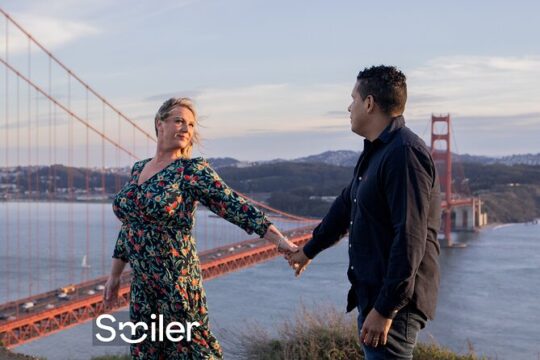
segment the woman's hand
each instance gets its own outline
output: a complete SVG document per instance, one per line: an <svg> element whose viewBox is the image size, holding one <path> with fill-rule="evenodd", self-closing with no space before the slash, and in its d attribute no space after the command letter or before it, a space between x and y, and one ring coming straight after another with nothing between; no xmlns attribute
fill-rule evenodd
<svg viewBox="0 0 540 360"><path fill-rule="evenodd" d="M279 241L278 246L278 252L284 254L290 254L294 253L298 251L298 246L290 241L285 237L284 237Z"/></svg>
<svg viewBox="0 0 540 360"><path fill-rule="evenodd" d="M298 247L293 243L286 238L274 225L270 225L265 235L264 234L264 239L276 245L279 253L286 254L290 254L298 251Z"/></svg>
<svg viewBox="0 0 540 360"><path fill-rule="evenodd" d="M104 297L103 301L106 308L107 307L108 308L113 306L113 305L116 301L118 297L120 281L120 277L110 275L105 285L104 293Z"/></svg>

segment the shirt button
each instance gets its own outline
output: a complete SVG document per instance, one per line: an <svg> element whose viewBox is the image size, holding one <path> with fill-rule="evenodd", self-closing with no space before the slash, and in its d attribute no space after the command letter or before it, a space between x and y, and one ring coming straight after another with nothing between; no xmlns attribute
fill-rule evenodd
<svg viewBox="0 0 540 360"><path fill-rule="evenodd" d="M349 248L352 248L352 244L349 244Z"/></svg>
<svg viewBox="0 0 540 360"><path fill-rule="evenodd" d="M354 266L351 266L350 269L353 270L354 270Z"/></svg>
<svg viewBox="0 0 540 360"><path fill-rule="evenodd" d="M354 224L353 223L353 221L350 221L350 225Z"/></svg>
<svg viewBox="0 0 540 360"><path fill-rule="evenodd" d="M355 204L357 200L356 201L356 197L353 201L354 201Z"/></svg>
<svg viewBox="0 0 540 360"><path fill-rule="evenodd" d="M360 182L362 179L361 175L358 179Z"/></svg>

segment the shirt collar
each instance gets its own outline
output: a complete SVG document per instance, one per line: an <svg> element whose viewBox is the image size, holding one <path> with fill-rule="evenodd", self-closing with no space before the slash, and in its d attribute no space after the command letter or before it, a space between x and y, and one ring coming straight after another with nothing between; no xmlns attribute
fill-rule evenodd
<svg viewBox="0 0 540 360"><path fill-rule="evenodd" d="M391 139L397 130L402 129L405 125L405 121L404 116L400 115L392 118L390 123L383 131L379 136L378 139L384 143L388 143Z"/></svg>

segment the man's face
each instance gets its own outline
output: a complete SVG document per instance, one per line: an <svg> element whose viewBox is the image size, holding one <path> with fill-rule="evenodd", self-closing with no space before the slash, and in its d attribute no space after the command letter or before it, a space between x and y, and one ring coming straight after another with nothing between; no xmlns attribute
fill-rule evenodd
<svg viewBox="0 0 540 360"><path fill-rule="evenodd" d="M360 84L360 80L357 80L351 93L352 101L347 110L350 112L351 130L355 133L359 135L363 135L363 131L366 126L367 120L367 113L365 107L365 101L361 97L358 88Z"/></svg>
<svg viewBox="0 0 540 360"><path fill-rule="evenodd" d="M188 109L182 106L179 106L172 109L166 119L157 123L159 136L162 136L167 148L178 148L183 149L190 145L193 137L195 126L195 119L193 113Z"/></svg>

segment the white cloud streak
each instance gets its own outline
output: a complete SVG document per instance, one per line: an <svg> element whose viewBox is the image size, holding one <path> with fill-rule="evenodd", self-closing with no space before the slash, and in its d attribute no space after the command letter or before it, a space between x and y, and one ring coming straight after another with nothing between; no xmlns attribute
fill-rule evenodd
<svg viewBox="0 0 540 360"><path fill-rule="evenodd" d="M411 99L407 112L410 118L416 119L429 117L430 113L443 113L448 112L460 116L513 116L517 114L538 112L540 108L540 56L509 57L465 56L457 56L434 59L408 73L408 85Z"/></svg>
<svg viewBox="0 0 540 360"><path fill-rule="evenodd" d="M86 36L95 35L99 33L98 29L86 23L78 21L69 21L52 17L23 14L13 14L13 18L25 29L35 36L38 42L48 49L56 49L67 44ZM26 35L13 25L10 25L8 32L8 47L9 55L15 55L27 52L29 40ZM0 39L0 48L5 50L5 29L2 29L2 33ZM31 51L38 51L37 45L32 44Z"/></svg>

